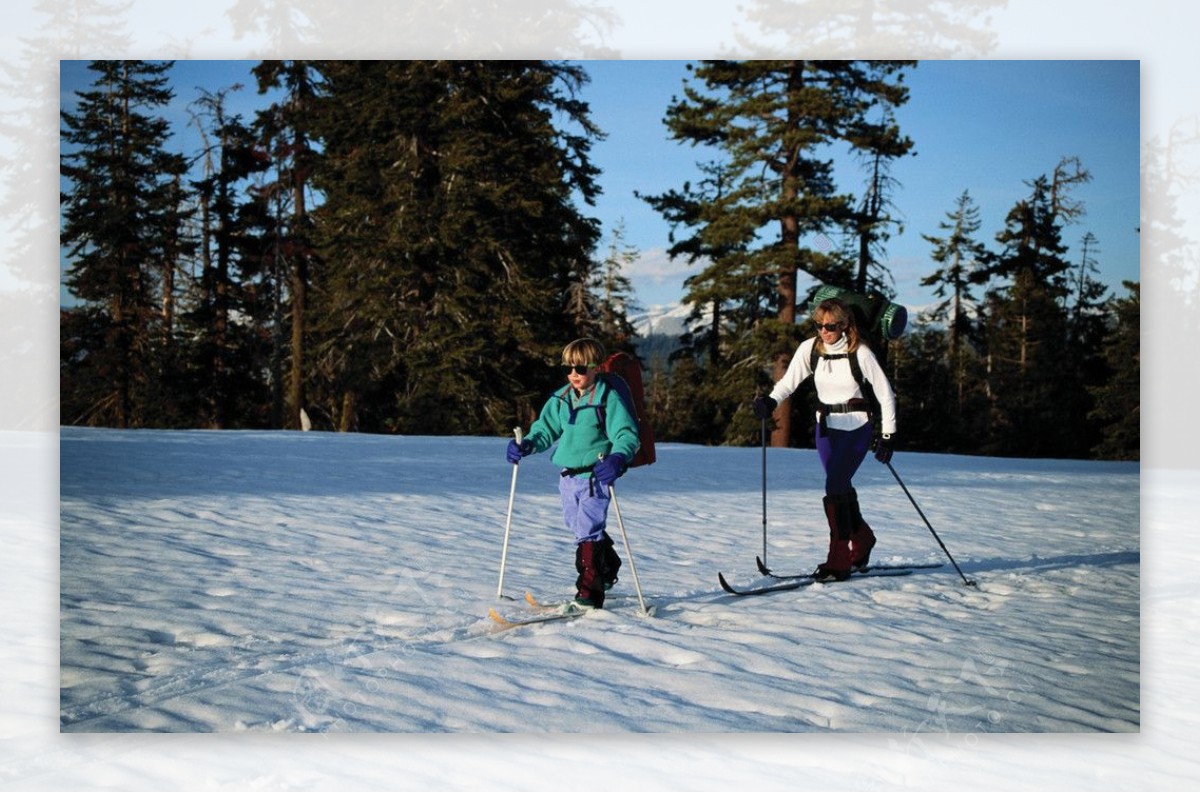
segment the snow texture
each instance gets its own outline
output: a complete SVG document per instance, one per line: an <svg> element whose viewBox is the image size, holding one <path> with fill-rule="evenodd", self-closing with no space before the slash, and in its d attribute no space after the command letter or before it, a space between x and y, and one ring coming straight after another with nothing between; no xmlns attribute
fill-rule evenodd
<svg viewBox="0 0 1200 793"><path fill-rule="evenodd" d="M887 468L868 458L855 480L866 516L879 535L876 563L947 562L940 568L740 599L719 590L717 571L741 586L761 582L754 557L763 553L761 450L661 444L657 465L635 469L618 482L617 494L649 617L641 613L626 545L612 513L609 528L626 563L607 608L579 619L497 632L486 611L521 613L526 589L545 601L569 597L575 575L548 454L529 458L518 469L503 600L496 593L512 469L504 460L505 439L401 437L317 433L116 431L62 428L60 440L59 677L58 729L63 733L217 732L244 736L272 733L407 733L683 733L690 737L612 769L604 786L641 785L665 762L703 773L700 788L838 785L843 777L818 743L794 760L782 733L865 733L848 763L857 787L960 787L996 781L979 763L1017 733L1136 734L1142 730L1138 464L897 454L894 465L965 575L979 584L968 588ZM814 451L770 449L767 455L767 563L784 572L807 570L824 556L820 467ZM1022 750L1018 772L1049 785L1180 787L1195 777L1187 742L1173 730L1166 742L1107 744L1104 762ZM353 766L358 786L561 788L573 775L545 773L545 763L589 756L589 748L549 743L540 761L497 776L457 766L435 748L407 757L402 781L376 756ZM65 768L47 756L10 762L9 780L45 777L62 784L120 785L136 753L144 785L171 784L175 766L156 767L134 743L107 754L108 737L74 745ZM246 778L235 753L210 755L192 784L308 787L335 779L344 761L372 745L360 737L335 756L307 755L302 770L271 770L276 744L261 744L262 776ZM1189 664L1164 656L1155 674L1191 691ZM485 762L516 736L494 736L474 749ZM1175 608L1165 632L1194 628L1194 616ZM68 771L100 764L105 775L80 777ZM713 745L732 732L758 740ZM719 745L720 765L704 760ZM1162 592L1168 604L1185 593Z"/></svg>

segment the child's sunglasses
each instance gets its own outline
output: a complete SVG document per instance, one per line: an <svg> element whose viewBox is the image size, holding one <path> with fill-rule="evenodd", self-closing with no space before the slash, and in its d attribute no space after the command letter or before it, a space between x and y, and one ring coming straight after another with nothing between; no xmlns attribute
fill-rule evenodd
<svg viewBox="0 0 1200 793"><path fill-rule="evenodd" d="M585 376L588 374L591 369L595 368L596 364L582 364L572 365L564 364L559 367L565 375L573 372L578 375Z"/></svg>

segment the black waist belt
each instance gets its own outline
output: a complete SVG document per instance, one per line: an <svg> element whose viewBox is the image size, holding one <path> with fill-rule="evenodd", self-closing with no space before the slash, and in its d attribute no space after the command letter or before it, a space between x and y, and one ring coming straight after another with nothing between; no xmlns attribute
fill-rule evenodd
<svg viewBox="0 0 1200 793"><path fill-rule="evenodd" d="M573 477L594 471L595 464L586 467L568 468L564 468L561 472L561 477ZM595 497L596 480L594 476L589 479L589 497Z"/></svg>
<svg viewBox="0 0 1200 793"><path fill-rule="evenodd" d="M564 468L560 474L562 477L575 476L593 471L595 464L589 466L573 468Z"/></svg>
<svg viewBox="0 0 1200 793"><path fill-rule="evenodd" d="M827 404L821 403L818 409L823 416L832 413L870 412L870 404L866 399L858 398L854 398L845 403L833 404Z"/></svg>
<svg viewBox="0 0 1200 793"><path fill-rule="evenodd" d="M861 398L854 398L844 403L832 404L818 403L818 409L819 423L822 430L827 429L826 417L832 413L841 414L857 412L862 412L871 413L871 405L868 400Z"/></svg>

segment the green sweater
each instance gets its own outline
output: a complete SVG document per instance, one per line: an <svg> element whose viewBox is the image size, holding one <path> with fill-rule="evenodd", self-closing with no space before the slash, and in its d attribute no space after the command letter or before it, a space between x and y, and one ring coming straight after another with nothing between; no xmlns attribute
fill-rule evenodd
<svg viewBox="0 0 1200 793"><path fill-rule="evenodd" d="M601 377L584 394L578 394L569 385L558 390L548 399L526 437L533 445L534 452L543 452L557 442L557 447L552 456L553 464L563 468L586 468L595 464L601 455L621 452L628 463L640 445L636 421L617 392ZM600 427L600 409L602 405L606 426ZM579 475L591 476L590 472Z"/></svg>

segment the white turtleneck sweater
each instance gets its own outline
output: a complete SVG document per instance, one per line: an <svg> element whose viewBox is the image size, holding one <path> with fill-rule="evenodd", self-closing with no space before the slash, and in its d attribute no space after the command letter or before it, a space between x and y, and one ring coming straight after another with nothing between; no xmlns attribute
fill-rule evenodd
<svg viewBox="0 0 1200 793"><path fill-rule="evenodd" d="M823 357L818 358L815 373L809 366L812 348L818 339L814 337L802 342L793 357L785 374L775 385L770 395L778 404L784 401L812 374L819 401L826 404L838 404L847 402L851 399L864 397L853 376L848 359L829 360ZM860 344L856 353L864 378L871 384L880 403L880 431L885 434L896 433L896 403L894 391L870 347ZM825 421L830 429L854 430L868 423L869 419L866 412L830 413ZM835 344L826 346L826 355L846 354L848 346L847 338L843 335Z"/></svg>

